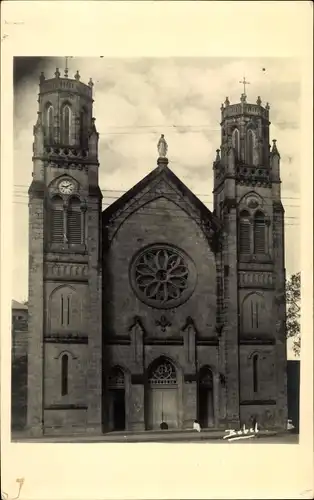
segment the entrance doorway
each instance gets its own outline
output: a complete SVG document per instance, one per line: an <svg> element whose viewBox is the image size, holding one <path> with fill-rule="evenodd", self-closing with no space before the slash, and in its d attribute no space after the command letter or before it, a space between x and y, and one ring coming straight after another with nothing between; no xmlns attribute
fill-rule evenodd
<svg viewBox="0 0 314 500"><path fill-rule="evenodd" d="M114 367L110 372L108 378L109 422L109 428L113 431L120 431L125 430L126 425L125 418L126 411L125 406L125 379L123 370L119 367Z"/></svg>
<svg viewBox="0 0 314 500"><path fill-rule="evenodd" d="M113 421L113 430L118 431L125 430L125 393L124 389L111 390L112 395L112 399Z"/></svg>
<svg viewBox="0 0 314 500"><path fill-rule="evenodd" d="M176 369L170 360L163 358L158 358L152 365L148 371L147 392L146 417L146 428L151 430L156 429L169 429L178 428L178 389Z"/></svg>
<svg viewBox="0 0 314 500"><path fill-rule="evenodd" d="M213 377L212 372L208 367L204 367L199 371L198 390L198 420L201 428L208 428L214 426L214 415L213 392Z"/></svg>

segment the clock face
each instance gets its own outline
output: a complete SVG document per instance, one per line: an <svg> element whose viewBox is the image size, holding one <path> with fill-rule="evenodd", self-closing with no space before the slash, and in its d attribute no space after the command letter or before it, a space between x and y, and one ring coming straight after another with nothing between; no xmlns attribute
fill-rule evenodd
<svg viewBox="0 0 314 500"><path fill-rule="evenodd" d="M60 192L64 194L69 194L73 193L75 187L74 185L71 181L67 180L64 180L60 182L59 187Z"/></svg>

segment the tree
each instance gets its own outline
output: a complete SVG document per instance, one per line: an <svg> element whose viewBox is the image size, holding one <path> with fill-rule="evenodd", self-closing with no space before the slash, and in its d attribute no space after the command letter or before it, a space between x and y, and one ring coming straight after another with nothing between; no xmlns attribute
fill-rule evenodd
<svg viewBox="0 0 314 500"><path fill-rule="evenodd" d="M301 279L300 272L292 275L286 282L286 298L287 314L286 318L287 336L288 338L293 337L293 350L296 355L300 355L300 347L301 343L300 332L300 313L301 309L300 304L300 300L301 296L300 291Z"/></svg>

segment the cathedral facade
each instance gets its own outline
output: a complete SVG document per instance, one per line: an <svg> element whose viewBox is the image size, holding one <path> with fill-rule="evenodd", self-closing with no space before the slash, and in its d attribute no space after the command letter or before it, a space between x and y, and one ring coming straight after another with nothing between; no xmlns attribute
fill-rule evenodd
<svg viewBox="0 0 314 500"><path fill-rule="evenodd" d="M196 419L203 428L222 429L249 426L254 420L263 428L285 428L287 423L284 233L284 214L280 191L280 158L275 141L269 146L269 107L258 98L256 104L248 104L245 93L235 105L227 99L221 107L221 146L213 163L214 188L213 193L214 209L212 213L168 167L167 145L163 136L159 140L157 165L148 175L104 211L99 183L98 135L93 116L93 83L83 84L78 73L72 79L57 70L54 78L40 77L38 119L34 127L33 176L29 191L29 313L27 426L30 435L103 433L121 430L191 429Z"/></svg>

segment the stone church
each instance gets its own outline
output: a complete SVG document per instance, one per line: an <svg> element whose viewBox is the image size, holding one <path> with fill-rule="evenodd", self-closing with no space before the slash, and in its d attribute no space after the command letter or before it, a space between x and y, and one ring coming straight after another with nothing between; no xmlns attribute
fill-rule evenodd
<svg viewBox="0 0 314 500"><path fill-rule="evenodd" d="M157 166L151 164L149 174L103 211L99 177L98 136L93 115L93 82L82 83L78 72L71 78L57 69L54 78L39 77L38 117L34 130L32 181L29 190L29 315L27 427L30 435L103 433L115 431L144 431L166 429L191 429L196 419L206 429L238 428L256 421L260 428L285 428L287 420L284 233L284 211L281 201L280 156L274 140L271 148L269 134L269 105L263 106L260 97L253 103L248 103L246 93L242 94L239 102L231 104L227 98L221 106L221 143L204 189L214 175L213 213L206 207L168 167L166 138L161 137L158 143Z"/></svg>

